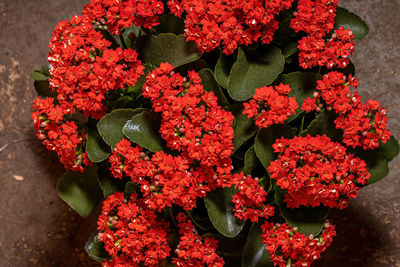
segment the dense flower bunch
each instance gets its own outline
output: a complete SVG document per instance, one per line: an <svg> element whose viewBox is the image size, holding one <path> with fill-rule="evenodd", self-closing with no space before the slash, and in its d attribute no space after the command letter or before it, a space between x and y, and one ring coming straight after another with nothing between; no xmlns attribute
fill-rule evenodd
<svg viewBox="0 0 400 267"><path fill-rule="evenodd" d="M344 68L350 63L348 58L354 50L355 45L353 41L354 37L352 31L341 27L333 32L332 36L326 40L324 39L329 32L334 29L334 19L336 14L336 10L339 0L319 0L315 1L307 0L299 0L295 16L291 21L291 27L297 32L302 31L308 34L300 40L298 45L299 51L299 60L300 66L306 69L316 66L325 66L329 68L337 67Z"/></svg>
<svg viewBox="0 0 400 267"><path fill-rule="evenodd" d="M211 238L207 238L203 239L198 233L196 229L190 219L183 213L179 213L176 218L178 222L179 232L179 242L176 250L175 251L178 257L174 257L172 261L175 265L179 267L188 266L206 266L219 267L224 266L224 260L216 252L218 240Z"/></svg>
<svg viewBox="0 0 400 267"><path fill-rule="evenodd" d="M349 200L355 198L360 185L366 184L370 176L367 170L366 163L362 160L350 154L346 154L346 148L338 143L332 142L327 136L317 136L313 137L309 136L303 137L296 137L292 139L287 139L283 138L277 140L273 146L275 153L280 153L276 161L272 161L268 169L272 178L280 188L289 191L285 196L285 201L288 207L293 208L303 205L316 207L322 205L334 208L342 209L347 207Z"/></svg>
<svg viewBox="0 0 400 267"><path fill-rule="evenodd" d="M65 110L58 105L54 105L54 98L49 97L44 99L38 98L34 101L32 117L37 136L50 151L55 151L58 155L62 164L68 169L75 171L83 171L85 166L91 165L91 161L88 159L87 154L84 150L86 136L76 124L75 122L66 118Z"/></svg>
<svg viewBox="0 0 400 267"><path fill-rule="evenodd" d="M84 16L88 17L90 22L94 22L97 27L107 30L112 34L121 35L122 31L121 30L125 28L130 27L134 24L137 26L142 26L149 29L159 24L159 15L163 14L164 8L162 1L156 0L131 0L127 1L109 0L106 1L102 0L93 0L85 6L82 12Z"/></svg>
<svg viewBox="0 0 400 267"><path fill-rule="evenodd" d="M157 152L150 158L143 152L140 146L132 147L130 140L122 139L117 145L109 159L111 166L111 170L115 178L122 178L123 171L135 183L140 186L144 201L149 209L156 209L161 210L167 207L172 207L173 204L183 207L186 211L195 207L197 197L204 197L206 193L211 190L206 186L201 184L199 176L192 173L187 160L181 157L168 155L163 152Z"/></svg>
<svg viewBox="0 0 400 267"><path fill-rule="evenodd" d="M32 117L37 136L49 150L55 151L68 172L60 180L57 187L60 197L82 216L87 216L104 197L102 212L98 219L98 230L85 245L89 255L106 267L119 266L223 266L241 254L243 265L310 266L332 242L335 235L334 226L324 222L330 208L345 209L363 186L380 180L388 171L388 163L400 152L398 142L387 128L387 112L377 101L369 100L364 104L357 92L352 92L350 87L357 88L358 82L348 64L354 48L354 38L361 39L368 33L368 27L358 16L338 6L338 0L91 0L79 15L58 24L49 45L48 61L50 65L34 72L35 87L40 96L34 101ZM317 227L306 227L311 223Z"/></svg>
<svg viewBox="0 0 400 267"><path fill-rule="evenodd" d="M318 237L314 237L313 235L307 236L297 231L297 229L290 227L287 223L279 224L273 224L267 222L261 226L263 231L262 235L262 241L267 245L266 249L269 253L274 266L284 267L287 266L296 266L300 267L309 266L317 259L320 258L322 252L324 252L331 244L334 236L336 236L335 227L329 223L325 223L322 234Z"/></svg>
<svg viewBox="0 0 400 267"><path fill-rule="evenodd" d="M291 89L288 85L280 84L276 86L266 86L255 90L255 94L252 99L242 105L244 105L243 115L244 114L249 118L255 118L255 124L260 128L266 128L270 125L282 123L291 115L295 114L295 110L299 107L294 97L289 97L288 95Z"/></svg>
<svg viewBox="0 0 400 267"><path fill-rule="evenodd" d="M319 111L325 106L329 110L334 110L339 116L335 121L336 128L344 130L343 142L348 146L354 147L361 146L365 150L378 148L379 142L386 143L390 138L391 134L387 127L387 121L388 121L386 109L381 107L379 102L370 99L366 104L361 103L361 98L356 91L352 95L349 86L356 88L359 84L357 79L350 74L347 78L343 73L337 72L330 72L323 76L323 80L319 80L313 98L309 98L304 101L302 109L308 112L314 110ZM325 104L321 103L321 98Z"/></svg>
<svg viewBox="0 0 400 267"><path fill-rule="evenodd" d="M160 129L161 136L167 141L167 144L170 148L182 151L182 154L192 160L198 161L203 167L211 167L231 156L233 149L232 141L234 133L232 127L234 118L232 114L218 106L217 99L213 92L204 91L199 74L191 70L188 74L188 79L173 71L174 67L167 63L162 63L159 67L148 75L143 91L143 96L152 99L154 110L162 113L162 119Z"/></svg>
<svg viewBox="0 0 400 267"><path fill-rule="evenodd" d="M261 217L268 218L274 214L274 207L270 205L265 205L267 193L258 183L258 178L253 179L251 176L244 176L242 172L239 174L234 174L234 181L235 187L238 191L234 194L232 200L235 205L233 210L236 217L240 219L247 220L247 219L253 222L258 222L260 216Z"/></svg>
<svg viewBox="0 0 400 267"><path fill-rule="evenodd" d="M141 63L137 58L138 55L135 50L118 48L114 50L110 48L111 43L102 37L101 33L95 30L89 20L85 17L74 16L70 21L62 21L57 27L49 46L50 50L48 59L51 66L51 71L50 85L58 94L57 99L64 110L74 114L76 108L87 116L99 119L104 116L107 107L103 105L107 91L121 89L133 86L139 77L143 72L144 68Z"/></svg>
<svg viewBox="0 0 400 267"><path fill-rule="evenodd" d="M185 20L185 34L187 40L194 41L201 51L211 51L218 47L223 47L223 53L227 54L231 54L237 49L239 45L249 45L260 40L262 44L268 44L273 40L273 36L278 27L278 22L275 17L282 11L291 7L293 0L284 0L262 1L255 0L243 1L224 0L208 1L188 0L190 1L170 0L168 3L172 13L177 16L186 15Z"/></svg>
<svg viewBox="0 0 400 267"><path fill-rule="evenodd" d="M335 121L336 127L344 130L343 142L349 146L355 147L360 146L367 151L379 147L379 141L385 143L390 139L391 133L387 128L387 112L385 108L381 107L379 102L370 99L365 105L358 100L352 109L347 113L338 117Z"/></svg>
<svg viewBox="0 0 400 267"><path fill-rule="evenodd" d="M108 197L103 203L102 212L98 220L98 239L104 243L104 247L113 259L109 262L104 262L102 266L159 266L168 257L170 252L168 232L169 232L169 224L165 221L157 216L152 210L147 209L145 204L138 199L137 195L133 194L126 200L123 193L116 192Z"/></svg>

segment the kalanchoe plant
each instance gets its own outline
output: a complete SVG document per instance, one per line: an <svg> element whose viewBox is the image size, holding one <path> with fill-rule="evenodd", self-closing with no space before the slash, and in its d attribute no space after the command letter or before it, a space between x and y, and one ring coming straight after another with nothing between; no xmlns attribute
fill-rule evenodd
<svg viewBox="0 0 400 267"><path fill-rule="evenodd" d="M107 266L310 266L331 244L335 233L334 226L326 220L330 209L344 209L363 186L379 181L388 174L388 162L399 154L399 144L387 128L387 111L372 99L365 104L355 90L358 85L349 57L354 50L356 39L363 39L368 33L368 26L356 15L338 6L338 0L275 0L271 1L191 0L92 0L79 15L58 24L51 40L48 61L51 67L33 71L38 97L34 103L32 117L38 137L49 150L55 151L68 172L60 179L57 187L60 197L82 216L87 217L103 199L102 210L97 223L98 227L85 246L89 256Z"/></svg>

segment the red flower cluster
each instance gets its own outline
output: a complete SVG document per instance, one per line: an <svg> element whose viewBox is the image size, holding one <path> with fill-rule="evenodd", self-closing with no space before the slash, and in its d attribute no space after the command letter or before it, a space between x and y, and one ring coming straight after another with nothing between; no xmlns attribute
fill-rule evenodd
<svg viewBox="0 0 400 267"><path fill-rule="evenodd" d="M235 187L238 191L233 197L232 201L235 203L234 214L237 218L244 220L248 219L252 222L258 222L259 217L268 218L274 214L274 207L270 205L265 205L264 203L266 199L267 193L258 183L258 178L253 179L251 176L244 176L242 172L241 174L234 174L234 181Z"/></svg>
<svg viewBox="0 0 400 267"><path fill-rule="evenodd" d="M325 106L321 102L320 97L325 102L328 110L333 110L340 116L335 120L336 128L344 130L343 142L348 146L356 147L361 145L365 150L374 149L379 146L379 141L386 143L390 138L391 134L387 127L387 121L388 121L386 109L380 107L380 103L373 100L369 100L366 105L361 102L361 97L355 92L352 96L349 86L358 87L358 80L350 74L347 78L343 73L337 72L331 72L323 76L323 79L319 81L316 90L311 98L306 99L303 104L302 109L308 112L315 110L318 112Z"/></svg>
<svg viewBox="0 0 400 267"><path fill-rule="evenodd" d="M207 1L191 0L184 1L176 0L169 0L168 5L172 13L179 17L185 12L185 35L188 41L194 41L200 50L208 52L222 45L224 54L231 54L237 49L238 45L248 45L260 39L262 44L267 44L271 42L274 34L278 27L278 22L275 18L280 12L291 7L293 0L280 0L266 1L252 0L244 1L222 0Z"/></svg>
<svg viewBox="0 0 400 267"><path fill-rule="evenodd" d="M176 218L178 222L179 232L180 238L176 251L177 257L173 258L172 261L175 265L179 267L190 266L201 266L220 267L224 266L224 260L216 252L218 240L211 238L205 238L204 241L198 233L196 229L190 219L183 213L179 213Z"/></svg>
<svg viewBox="0 0 400 267"><path fill-rule="evenodd" d="M353 39L354 37L351 30L341 27L333 32L331 39L325 42L323 38L319 38L311 35L304 37L300 40L298 45L299 51L299 63L301 67L305 69L314 67L315 66L325 66L331 69L334 67L343 68L347 67L349 60L349 56L351 56L354 50L355 46Z"/></svg>
<svg viewBox="0 0 400 267"><path fill-rule="evenodd" d="M60 158L61 163L65 166L65 168L74 171L84 171L84 165L88 166L92 164L88 158L86 152L84 152L86 137L82 130L78 128L74 121L68 121L64 116L66 111L58 105L53 104L54 99L49 97L44 99L38 98L35 99L33 107L33 112L31 116L34 122L34 127L37 132L36 134L46 147L48 150L56 152Z"/></svg>
<svg viewBox="0 0 400 267"><path fill-rule="evenodd" d="M315 110L318 112L325 106L321 103L320 98L325 102L328 110L335 110L339 114L345 113L353 108L351 100L351 94L349 86L353 86L355 89L358 85L358 80L350 74L348 78L342 73L334 71L323 76L322 80L317 81L317 86L312 98L307 98L303 103L302 109L308 112Z"/></svg>
<svg viewBox="0 0 400 267"><path fill-rule="evenodd" d="M159 24L159 15L163 14L164 8L162 1L156 0L91 0L91 2L85 6L82 12L83 15L89 18L89 21L95 21L95 25L116 35L120 35L122 28L131 27L133 23L137 26L142 26L149 29Z"/></svg>
<svg viewBox="0 0 400 267"><path fill-rule="evenodd" d="M244 106L243 114L250 118L255 118L255 124L260 128L266 128L270 125L282 123L291 115L296 114L295 110L299 107L294 97L289 97L288 95L291 89L288 85L281 84L276 86L265 86L261 88L255 90L255 94L252 99L247 102L243 104Z"/></svg>
<svg viewBox="0 0 400 267"><path fill-rule="evenodd" d="M279 154L278 159L271 162L268 168L271 178L276 180L276 183L281 189L288 190L284 200L289 208L296 208L303 205L316 207L322 205L334 208L342 209L348 206L349 201L357 196L358 192L359 186L367 183L370 176L364 161L350 154L346 154L346 148L337 143L333 142L326 136L317 136L313 137L309 136L303 137L295 137L291 139L282 138L277 140L273 146L275 152Z"/></svg>
<svg viewBox="0 0 400 267"><path fill-rule="evenodd" d="M291 28L295 30L295 32L303 31L313 36L318 37L323 37L331 31L334 27L336 10L339 0L298 0L297 10L294 14L295 17L291 20Z"/></svg>
<svg viewBox="0 0 400 267"><path fill-rule="evenodd" d="M129 199L125 199L123 193L116 192L109 196L103 203L102 212L97 222L99 231L98 238L103 243L106 250L113 258L112 260L103 262L103 266L107 267L116 266L160 266L170 254L169 240L168 236L169 230L169 223L158 217L153 210L149 210L143 202L138 199L136 195L132 194Z"/></svg>
<svg viewBox="0 0 400 267"><path fill-rule="evenodd" d="M143 96L152 100L155 112L161 112L162 116L162 120L160 130L161 135L166 141L168 147L180 151L182 156L197 162L203 167L212 167L223 162L229 161L233 150L233 145L232 141L234 134L232 126L234 117L231 113L222 109L217 103L217 98L214 93L205 91L201 83L201 79L197 73L193 71L188 72L189 79L183 77L178 73L173 72L174 67L167 63L163 63L156 69L147 76L146 82L143 88ZM229 162L228 170L223 173L229 173L231 165Z"/></svg>
<svg viewBox="0 0 400 267"><path fill-rule="evenodd" d="M142 148L138 146L132 147L130 142L123 138L117 145L109 159L114 177L118 178L122 178L122 170L135 183L140 186L144 201L149 209L156 209L160 211L166 207L172 207L172 205L177 205L182 207L186 210L190 210L196 206L196 197L205 197L206 193L210 190L208 186L202 184L202 176L196 171L191 169L187 160L179 156L175 156L168 155L163 152L156 152L151 159L142 152Z"/></svg>
<svg viewBox="0 0 400 267"><path fill-rule="evenodd" d="M359 146L366 150L373 149L379 147L379 141L386 143L390 138L392 134L387 128L387 112L385 108L381 107L379 101L369 100L365 105L355 96L352 97L357 101L355 107L348 112L340 116L335 120L336 128L342 129L344 130L343 141L347 146L352 146L353 148Z"/></svg>
<svg viewBox="0 0 400 267"><path fill-rule="evenodd" d="M334 31L330 39L325 42L324 38L334 27L334 19L336 15L336 10L339 0L299 0L298 5L298 10L294 13L295 17L291 20L291 26L296 32L305 31L308 35L299 40L298 49L299 47L299 60L300 66L306 69L316 66L326 66L331 69L336 66L340 68L345 68L349 62L348 58L354 50L355 45L353 41L354 36L351 31L342 27Z"/></svg>
<svg viewBox="0 0 400 267"><path fill-rule="evenodd" d="M64 110L68 113L74 113L76 108L81 111L87 116L95 118L100 118L105 115L106 108L103 103L107 91L121 89L133 86L143 72L144 68L141 63L137 58L138 54L132 49L123 50L119 48L115 50L109 49L111 43L104 39L100 33L94 30L92 24L84 17L75 16L69 21L59 22L49 46L50 50L48 59L51 66L51 77L49 80L51 88L58 93L57 99Z"/></svg>
<svg viewBox="0 0 400 267"><path fill-rule="evenodd" d="M271 259L275 266L284 267L288 266L288 262L292 262L290 266L296 266L301 267L310 266L316 259L320 258L322 252L324 252L331 244L336 235L335 226L325 223L324 229L322 233L319 237L314 237L313 235L307 236L298 232L296 228L292 228L285 223L281 225L279 224L275 225L267 222L261 226L263 233L261 234L263 243L267 245L266 247Z"/></svg>

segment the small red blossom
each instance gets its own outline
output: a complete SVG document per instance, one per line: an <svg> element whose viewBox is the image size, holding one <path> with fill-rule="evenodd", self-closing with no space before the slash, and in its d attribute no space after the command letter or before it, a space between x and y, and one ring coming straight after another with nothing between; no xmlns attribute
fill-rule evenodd
<svg viewBox="0 0 400 267"><path fill-rule="evenodd" d="M97 222L99 231L98 236L99 241L103 242L105 250L111 255L112 261L103 261L103 266L107 267L112 266L158 266L170 255L169 238L169 223L156 215L153 210L147 209L145 204L134 194L128 199L124 199L124 193L115 192L115 193L107 197L103 204L102 212Z"/></svg>
<svg viewBox="0 0 400 267"><path fill-rule="evenodd" d="M253 222L258 222L259 217L268 218L274 214L274 206L264 204L266 199L267 193L258 183L258 178L254 179L250 176L244 176L242 172L239 174L234 174L235 189L238 189L237 193L233 195L233 199L232 200L235 205L233 210L236 217L240 219L246 220L248 219Z"/></svg>
<svg viewBox="0 0 400 267"><path fill-rule="evenodd" d="M159 15L163 14L164 8L162 1L156 0L124 0L116 1L92 0L83 9L82 14L90 20L88 21L95 21L95 25L100 28L106 29L113 34L120 36L124 28L131 27L133 23L137 26L142 26L149 29L159 24Z"/></svg>
<svg viewBox="0 0 400 267"><path fill-rule="evenodd" d="M188 0L184 1L178 0L168 0L168 6L173 14L180 17L185 17L185 35L188 41L194 41L200 50L207 52L211 51L221 46L224 54L231 54L237 49L239 45L249 45L260 40L262 44L267 44L271 42L279 24L275 17L282 11L290 8L292 4L293 0L256 1L258 0L240 1L224 0L210 1Z"/></svg>
<svg viewBox="0 0 400 267"><path fill-rule="evenodd" d="M107 92L111 90L124 89L134 85L139 77L143 74L144 68L140 60L137 59L138 55L135 51L130 49L122 50L122 48L110 49L111 43L103 38L100 32L94 30L90 21L85 16L75 16L71 20L60 22L57 26L49 45L50 49L48 60L51 66L49 83L53 91L57 92L57 99L63 109L68 113L73 113L76 108L87 116L99 119L104 116L107 108L104 104Z"/></svg>
<svg viewBox="0 0 400 267"><path fill-rule="evenodd" d="M160 130L161 135L166 141L168 146L173 149L180 151L183 156L197 162L204 167L211 167L216 166L217 162L230 157L233 150L233 145L232 141L234 133L232 126L234 117L230 112L224 110L218 105L216 96L211 92L205 91L201 83L200 75L193 71L189 71L188 78L182 76L178 73L173 72L173 66L167 63L163 63L156 69L147 76L145 85L143 87L143 96L152 100L153 106L156 112L161 112L162 118Z"/></svg>
<svg viewBox="0 0 400 267"><path fill-rule="evenodd" d="M56 152L65 168L74 171L84 171L86 166L92 165L92 162L89 160L85 151L86 135L83 130L76 125L74 121L67 119L65 110L58 105L54 105L54 99L49 97L42 99L38 97L34 100L33 111L31 117L33 121L37 136L42 142L48 150Z"/></svg>
<svg viewBox="0 0 400 267"><path fill-rule="evenodd" d="M130 140L122 139L116 146L109 160L111 164L111 171L116 178L122 178L124 173L135 183L139 185L143 195L144 201L149 209L156 209L160 211L166 207L172 207L172 205L177 205L182 207L186 210L193 209L196 205L196 199L199 197L205 197L206 193L210 191L210 188L204 184L206 178L199 172L189 166L189 162L185 159L179 156L172 156L162 152L156 152L151 158L145 155L140 146L132 147Z"/></svg>
<svg viewBox="0 0 400 267"><path fill-rule="evenodd" d="M336 9L340 0L298 0L297 10L294 14L294 17L291 21L291 28L295 30L295 32L304 31L310 35L320 37L324 37L328 33L334 28Z"/></svg>
<svg viewBox="0 0 400 267"><path fill-rule="evenodd" d="M319 0L315 1L309 0L299 0L296 13L294 11L294 17L291 21L291 28L297 32L302 31L308 34L299 41L298 45L299 53L299 65L305 69L320 66L344 68L348 65L349 61L348 57L353 53L355 45L353 41L354 37L351 31L342 27L334 31L329 40L325 41L326 35L334 29L336 11L339 1L337 0Z"/></svg>
<svg viewBox="0 0 400 267"><path fill-rule="evenodd" d="M271 125L276 124L282 123L291 115L296 114L295 110L299 107L294 97L289 97L288 95L291 89L288 85L281 84L276 86L263 87L255 90L255 94L252 99L247 102L243 104L244 106L243 114L250 118L255 118L255 124L260 128L266 128Z"/></svg>
<svg viewBox="0 0 400 267"><path fill-rule="evenodd" d="M294 266L300 267L309 266L317 259L321 257L321 253L325 251L332 243L334 237L336 236L335 227L328 222L324 226L322 233L317 237L312 236L314 235L306 236L298 232L296 228L291 227L285 223L281 224L275 224L267 222L261 225L263 234L261 235L263 243L267 245L266 248L274 265L281 267L286 267L289 261Z"/></svg>
<svg viewBox="0 0 400 267"><path fill-rule="evenodd" d="M385 108L381 107L379 102L370 99L365 105L356 97L358 95L353 95L352 99L353 101L353 109L344 114L341 114L335 121L336 128L344 130L343 141L347 146L355 147L360 146L365 150L371 150L379 147L379 142L386 143L390 138L392 134L387 128L388 117L387 116L387 112Z"/></svg>
<svg viewBox="0 0 400 267"><path fill-rule="evenodd" d="M339 29L335 30L330 39L326 41L321 37L318 37L311 35L306 36L299 40L298 46L299 52L299 63L302 68L306 69L318 66L325 66L331 70L333 67L344 68L349 64L349 58L353 53L355 46L353 39L355 39L351 31L340 27Z"/></svg>
<svg viewBox="0 0 400 267"><path fill-rule="evenodd" d="M224 266L224 260L216 252L218 240L209 237L204 239L198 234L196 229L190 219L183 213L179 213L176 218L178 222L179 232L179 242L177 247L175 251L177 257L172 258L172 262L177 266L181 267L186 266L199 266L220 267Z"/></svg>
<svg viewBox="0 0 400 267"><path fill-rule="evenodd" d="M291 139L282 138L277 140L273 146L275 152L279 154L278 159L270 163L268 170L272 179L276 180L276 185L287 192L284 200L288 208L296 208L300 206L312 206L314 207L322 205L334 208L342 209L348 206L349 201L358 195L357 191L361 186L366 184L370 176L367 169L366 164L363 160L346 153L346 148L338 143L333 142L326 136L317 136L313 137L309 135L305 137L295 137Z"/></svg>
<svg viewBox="0 0 400 267"><path fill-rule="evenodd" d="M366 150L376 149L379 145L379 141L385 144L390 138L391 134L387 127L387 112L385 108L380 107L380 103L373 100L369 100L366 105L361 102L361 98L356 91L352 95L349 86L356 88L359 84L357 79L350 74L348 77L342 73L334 71L323 76L322 80L318 80L318 84L312 98L307 98L303 103L302 109L308 112L315 110L318 112L324 107L337 113L338 117L335 121L336 128L344 130L343 141L347 146L355 147L360 146Z"/></svg>

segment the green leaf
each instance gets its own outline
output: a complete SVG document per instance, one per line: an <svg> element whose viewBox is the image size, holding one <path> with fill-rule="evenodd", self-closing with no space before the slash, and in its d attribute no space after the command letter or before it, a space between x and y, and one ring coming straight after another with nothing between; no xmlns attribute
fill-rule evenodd
<svg viewBox="0 0 400 267"><path fill-rule="evenodd" d="M243 250L242 263L242 267L272 267L275 265L271 262L268 251L266 249L266 244L263 243L261 237L262 231L261 227L257 224L253 224L250 230Z"/></svg>
<svg viewBox="0 0 400 267"><path fill-rule="evenodd" d="M122 34L122 38L126 46L126 48L132 48L134 47L138 37L140 36L142 29L141 31L141 27L134 25L130 26L132 27L125 28ZM134 36L135 37L131 39L131 34L132 32ZM117 37L116 39L118 40ZM122 46L124 45L119 45Z"/></svg>
<svg viewBox="0 0 400 267"><path fill-rule="evenodd" d="M216 64L214 71L214 75L217 82L224 88L228 88L228 80L230 71L232 66L231 65L229 61L229 57L224 55L222 53Z"/></svg>
<svg viewBox="0 0 400 267"><path fill-rule="evenodd" d="M51 97L55 98L57 95L57 93L52 91L53 90L49 87L49 83L46 79L46 81L35 81L34 84L35 89L38 95L44 97Z"/></svg>
<svg viewBox="0 0 400 267"><path fill-rule="evenodd" d="M246 175L250 175L254 168L260 163L255 152L254 145L247 150L247 151L244 158L244 174Z"/></svg>
<svg viewBox="0 0 400 267"><path fill-rule="evenodd" d="M88 157L91 161L96 163L104 160L107 159L110 154L110 149L104 141L98 132L96 125L88 125L88 129L86 137L87 139L86 146L86 150Z"/></svg>
<svg viewBox="0 0 400 267"><path fill-rule="evenodd" d="M369 28L366 22L365 22L357 15L348 11L347 9L340 7L338 7L335 19L335 29L339 29L337 28L342 27L345 29L350 29L355 37L355 39L360 40L364 39L368 34L369 32Z"/></svg>
<svg viewBox="0 0 400 267"><path fill-rule="evenodd" d="M88 217L93 210L94 210L98 203L102 198L102 192L98 185L97 174L97 167L87 167L84 173L79 172L75 172L67 171L64 175L59 181L57 185L57 190L60 197L62 199L73 209L79 214L83 217Z"/></svg>
<svg viewBox="0 0 400 267"><path fill-rule="evenodd" d="M398 140L392 135L390 139L384 144L385 143L380 143L378 148L379 152L383 155L388 162L391 161L399 154L400 148Z"/></svg>
<svg viewBox="0 0 400 267"><path fill-rule="evenodd" d="M208 217L207 211L205 207L204 200L202 199L198 199L196 208L189 210L185 211L190 218L195 224L198 227L203 230L209 230L213 228L213 226L209 218Z"/></svg>
<svg viewBox="0 0 400 267"><path fill-rule="evenodd" d="M235 188L219 188L219 189L209 192L205 198L205 204L207 209L208 215L213 225L218 231L218 232L227 237L234 237L238 235L242 229L245 222L244 220L240 220L234 216L233 210L234 204L232 201L232 197L235 193Z"/></svg>
<svg viewBox="0 0 400 267"><path fill-rule="evenodd" d="M145 70L144 68L144 73L136 82L134 86L129 86L127 90L128 93L135 93L133 94L137 97L142 94L143 85L145 84L147 75L155 69L157 68L154 65L147 63L144 64Z"/></svg>
<svg viewBox="0 0 400 267"><path fill-rule="evenodd" d="M130 108L134 102L133 98L131 96L125 95L119 98L112 104L112 108L115 109L119 109Z"/></svg>
<svg viewBox="0 0 400 267"><path fill-rule="evenodd" d="M262 51L248 52L247 54L243 49L239 48L237 59L230 72L228 83L228 94L235 100L240 101L244 101L252 97L255 93L255 89L271 84L284 69L285 59L278 47L270 46L269 48Z"/></svg>
<svg viewBox="0 0 400 267"><path fill-rule="evenodd" d="M305 136L309 134L312 136L320 135L324 135L324 134L333 140L341 140L343 136L342 132L335 127L334 120L336 119L336 115L334 111L322 110L310 124L307 128L302 134L301 132L301 136Z"/></svg>
<svg viewBox="0 0 400 267"><path fill-rule="evenodd" d="M298 50L297 45L298 47L298 45L297 41L296 41L286 44L282 49L282 53L284 56L286 60L288 58L297 52Z"/></svg>
<svg viewBox="0 0 400 267"><path fill-rule="evenodd" d="M139 54L141 55L144 63L149 63L156 66L160 66L160 63L167 62L176 67L192 62L196 60L201 57L202 53L198 50L196 45L192 42L186 42L184 35L177 35L170 33L162 33L157 36L151 35L143 36L140 40Z"/></svg>
<svg viewBox="0 0 400 267"><path fill-rule="evenodd" d="M175 68L175 72L183 73L187 73L189 71L194 71L199 72L200 70L209 68L208 62L201 58L189 63L181 66L177 68Z"/></svg>
<svg viewBox="0 0 400 267"><path fill-rule="evenodd" d="M135 115L129 120L128 120L123 128L123 132L130 140L151 151L152 152L160 151L163 148L161 136L159 132L160 124L160 114L153 111L144 111Z"/></svg>
<svg viewBox="0 0 400 267"><path fill-rule="evenodd" d="M157 27L161 33L172 33L177 35L182 34L184 33L185 25L185 23L183 19L175 16L171 14L163 14L160 18L160 23Z"/></svg>
<svg viewBox="0 0 400 267"><path fill-rule="evenodd" d="M236 123L234 127L234 136L233 140L234 150L236 151L248 140L256 133L257 129L252 119L246 118L248 117L240 112L235 116L236 118Z"/></svg>
<svg viewBox="0 0 400 267"><path fill-rule="evenodd" d="M349 62L346 68L342 69L344 68L335 68L334 71L340 72L346 75L347 76L351 74L354 76L355 74L355 67L353 63L349 60ZM327 69L323 72L326 73L328 73L332 71L332 69Z"/></svg>
<svg viewBox="0 0 400 267"><path fill-rule="evenodd" d="M120 179L114 178L109 169L109 164L106 162L102 162L104 163L97 164L98 168L99 168L97 173L98 177L98 181L99 185L103 192L104 197L106 197L114 193L115 192L123 192L125 187L125 181L124 181Z"/></svg>
<svg viewBox="0 0 400 267"><path fill-rule="evenodd" d="M132 182L127 182L125 187L124 192L125 198L129 199L130 195L138 190L141 187L137 184Z"/></svg>
<svg viewBox="0 0 400 267"><path fill-rule="evenodd" d="M99 185L103 192L103 196L106 197L116 192L122 192L124 187L123 187L125 183L121 180L113 177L111 176L100 176L100 173L99 176Z"/></svg>
<svg viewBox="0 0 400 267"><path fill-rule="evenodd" d="M98 231L94 231L91 235L85 245L85 249L88 255L94 260L98 262L102 262L107 259L111 258L109 254L107 252L104 247L104 243L98 240L97 235Z"/></svg>
<svg viewBox="0 0 400 267"><path fill-rule="evenodd" d="M260 161L266 169L267 169L271 161L275 159L274 155L274 151L272 146L276 140L282 137L288 138L292 138L296 133L296 129L291 127L287 125L273 125L269 127L261 129L258 133L255 140L254 144L254 148L257 156Z"/></svg>
<svg viewBox="0 0 400 267"><path fill-rule="evenodd" d="M218 83L215 79L213 73L210 69L203 69L198 72L200 77L202 80L202 84L205 90L209 92L212 91L218 99L218 104L221 106L225 106L229 104L229 103L227 99L221 89Z"/></svg>
<svg viewBox="0 0 400 267"><path fill-rule="evenodd" d="M348 149L350 153L351 152L352 152L358 157L365 161L367 165L368 171L371 175L370 180L369 178L368 184L372 184L377 182L381 180L388 175L389 171L389 167L388 164L383 155L376 150L368 151L366 151L361 148L356 148L358 149Z"/></svg>
<svg viewBox="0 0 400 267"><path fill-rule="evenodd" d="M113 147L118 143L125 137L122 130L127 121L134 115L144 110L142 109L134 109L136 110L128 109L117 109L106 115L98 122L97 127L99 132L106 144Z"/></svg>
<svg viewBox="0 0 400 267"><path fill-rule="evenodd" d="M294 119L303 112L301 107L305 99L312 96L315 89L317 85L317 81L322 78L320 74L310 72L306 73L298 72L294 72L288 74L280 75L276 83L278 84L281 83L289 85L291 89L289 96L294 97L299 106L297 110L296 109L296 114L291 116L288 120L292 120Z"/></svg>
<svg viewBox="0 0 400 267"><path fill-rule="evenodd" d="M31 77L36 81L46 81L48 80L48 76L47 76L43 74L38 70L34 70L31 74Z"/></svg>
<svg viewBox="0 0 400 267"><path fill-rule="evenodd" d="M281 210L281 215L286 219L286 223L292 227L292 228L297 227L298 231L306 236L312 235L317 237L321 232L324 226L326 217L327 217L330 208L324 207L313 208L309 207L302 207L304 208L289 210L291 209Z"/></svg>
<svg viewBox="0 0 400 267"><path fill-rule="evenodd" d="M311 235L318 236L323 228L324 224L329 212L329 208L324 206L314 207L308 207L302 206L298 208L293 209L287 208L284 202L284 197L285 191L276 186L275 189L275 202L278 204L281 216L285 218L287 224L293 227L297 227L299 232L307 236Z"/></svg>

